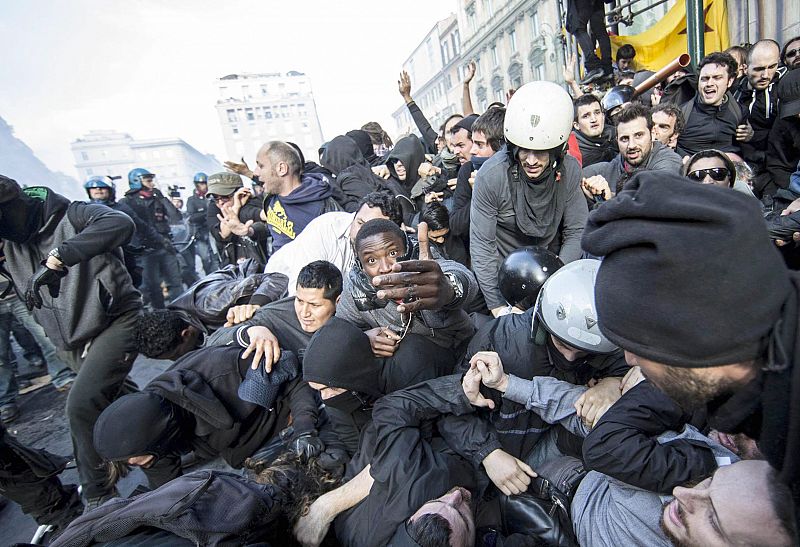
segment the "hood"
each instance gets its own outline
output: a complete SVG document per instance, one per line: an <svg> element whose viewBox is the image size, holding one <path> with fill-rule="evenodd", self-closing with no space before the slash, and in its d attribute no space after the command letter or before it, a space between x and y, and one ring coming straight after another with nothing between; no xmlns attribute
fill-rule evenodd
<svg viewBox="0 0 800 547"><path fill-rule="evenodd" d="M23 243L29 241L35 236L46 234L54 229L63 217L70 203L68 199L43 186L24 188L19 197L2 205L2 224L1 231L11 228L25 239L19 241L8 234L0 233L0 237ZM21 232L25 232L24 236Z"/></svg>
<svg viewBox="0 0 800 547"><path fill-rule="evenodd" d="M419 178L418 169L425 158L424 147L419 139L416 135L410 135L399 140L387 157L385 163L388 167L391 174L398 181L394 167L394 162L399 159L405 167L407 173L406 180L401 182L403 185L410 188L416 183Z"/></svg>
<svg viewBox="0 0 800 547"><path fill-rule="evenodd" d="M361 165L369 167L369 165L356 142L350 137L341 135L336 137L326 145L321 157L321 164L328 169L335 175L345 169L354 165Z"/></svg>
<svg viewBox="0 0 800 547"><path fill-rule="evenodd" d="M331 196L333 191L328 178L324 175L320 173L304 173L301 178L301 185L286 196L280 196L279 199L284 205L291 204L296 204L317 201L325 199Z"/></svg>
<svg viewBox="0 0 800 547"><path fill-rule="evenodd" d="M370 162L377 158L374 149L371 138L367 132L362 130L347 131L346 136L352 138L356 143L365 159Z"/></svg>

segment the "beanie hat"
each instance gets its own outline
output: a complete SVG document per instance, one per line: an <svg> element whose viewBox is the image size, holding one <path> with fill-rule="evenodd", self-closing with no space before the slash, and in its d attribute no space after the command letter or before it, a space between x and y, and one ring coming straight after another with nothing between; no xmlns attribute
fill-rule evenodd
<svg viewBox="0 0 800 547"><path fill-rule="evenodd" d="M583 249L594 255L604 257L596 279L595 296L600 330L615 344L640 356L663 364L684 367L704 367L744 362L761 356L774 326L791 291L789 273L774 244L769 240L758 202L751 197L723 188L693 183L680 176L658 172L647 171L635 175L617 196L591 213L582 240Z"/></svg>
<svg viewBox="0 0 800 547"><path fill-rule="evenodd" d="M116 400L101 413L94 427L93 434L93 443L99 455L106 460L111 461L124 460L134 456L151 455L161 457L176 450L175 442L181 435L180 421L176 408L162 396L149 391L143 391L123 396Z"/></svg>
<svg viewBox="0 0 800 547"><path fill-rule="evenodd" d="M456 123L451 130L451 132L460 129L465 129L471 133L473 124L477 120L479 116L476 114L471 114L466 116Z"/></svg>
<svg viewBox="0 0 800 547"><path fill-rule="evenodd" d="M260 365L255 369L248 367L246 375L238 389L239 399L259 405L267 409L271 409L276 401L281 386L299 376L299 364L293 352L282 349L278 362L274 363L271 372L267 372L265 367Z"/></svg>
<svg viewBox="0 0 800 547"><path fill-rule="evenodd" d="M334 316L313 335L306 350L303 360L303 379L307 382L315 382L328 386L356 391L377 397L381 395L378 379L378 367L368 338L364 332L356 326L340 318Z"/></svg>

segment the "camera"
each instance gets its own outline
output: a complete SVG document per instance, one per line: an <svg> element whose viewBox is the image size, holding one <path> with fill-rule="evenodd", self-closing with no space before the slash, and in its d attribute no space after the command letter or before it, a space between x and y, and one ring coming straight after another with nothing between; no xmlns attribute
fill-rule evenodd
<svg viewBox="0 0 800 547"><path fill-rule="evenodd" d="M172 185L168 186L168 192L170 197L173 198L180 198L181 196L180 190L182 190L186 189L186 187L177 185Z"/></svg>

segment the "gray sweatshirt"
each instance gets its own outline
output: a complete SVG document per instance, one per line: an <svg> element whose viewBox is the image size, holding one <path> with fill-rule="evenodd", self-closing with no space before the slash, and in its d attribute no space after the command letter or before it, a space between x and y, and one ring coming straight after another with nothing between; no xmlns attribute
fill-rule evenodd
<svg viewBox="0 0 800 547"><path fill-rule="evenodd" d="M560 181L556 182L560 196L559 202L563 205L556 215L559 225L554 240L544 240L522 233L517 226L512 200L508 171L510 166L508 155L504 149L487 160L478 173L473 190L470 214L470 250L473 268L489 309L505 306L506 302L498 289L498 275L502 260L515 249L525 246L550 247L566 263L579 259L582 254L580 243L584 227L588 217L588 207L581 189L581 169L576 160L570 156L565 157Z"/></svg>

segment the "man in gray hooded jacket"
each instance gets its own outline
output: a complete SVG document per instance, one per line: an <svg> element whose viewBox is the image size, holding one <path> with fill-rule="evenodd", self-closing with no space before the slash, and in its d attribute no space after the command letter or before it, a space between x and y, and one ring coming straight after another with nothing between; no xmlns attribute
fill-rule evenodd
<svg viewBox="0 0 800 547"><path fill-rule="evenodd" d="M134 329L136 317L142 306L141 294L135 288L125 266L121 247L129 241L135 230L133 222L127 215L99 204L73 202L45 187L20 188L16 181L0 175L0 238L5 239L6 268L26 305L78 374L68 398L66 409L77 467L88 507L96 506L115 495L114 489L107 484L107 473L93 445L92 430L97 417L122 391L124 381L136 358Z"/></svg>

